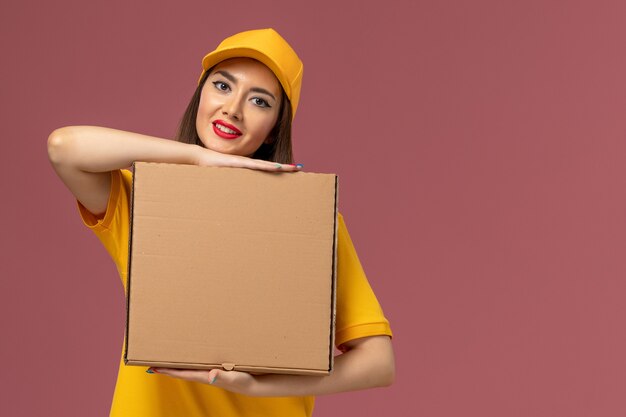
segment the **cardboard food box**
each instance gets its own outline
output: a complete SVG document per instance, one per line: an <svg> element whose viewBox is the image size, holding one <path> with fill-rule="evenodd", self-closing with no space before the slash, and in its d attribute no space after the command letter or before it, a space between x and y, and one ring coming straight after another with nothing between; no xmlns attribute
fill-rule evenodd
<svg viewBox="0 0 626 417"><path fill-rule="evenodd" d="M335 308L337 224L337 178L336 174L269 172L243 168L217 167L137 162L134 166L129 253L125 365L199 369L220 368L250 372L328 375L333 367Z"/></svg>

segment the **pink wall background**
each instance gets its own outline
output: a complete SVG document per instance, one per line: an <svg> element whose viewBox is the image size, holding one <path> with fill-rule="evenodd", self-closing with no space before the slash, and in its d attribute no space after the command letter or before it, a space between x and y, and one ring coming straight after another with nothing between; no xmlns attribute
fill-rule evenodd
<svg viewBox="0 0 626 417"><path fill-rule="evenodd" d="M295 158L309 171L340 174L340 205L364 268L393 328L398 373L393 387L317 398L316 416L626 416L626 194L626 4L621 1L363 1L180 2L176 5L148 1L99 3L64 0L2 3L0 16L2 128L2 262L0 267L2 387L1 416L65 416L108 415L124 331L124 295L115 267L94 236L81 223L72 198L47 162L46 137L56 127L80 124L100 125L171 138L200 73L200 59L224 37L250 28L274 27L295 47L305 64L302 98L295 124Z"/></svg>

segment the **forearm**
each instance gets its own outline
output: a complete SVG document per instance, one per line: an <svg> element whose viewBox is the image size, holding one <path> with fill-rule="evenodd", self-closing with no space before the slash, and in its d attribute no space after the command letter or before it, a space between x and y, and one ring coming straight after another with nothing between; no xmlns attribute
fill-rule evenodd
<svg viewBox="0 0 626 417"><path fill-rule="evenodd" d="M52 162L56 165L70 165L85 172L104 172L129 167L134 161L163 162L187 164L194 164L196 146L175 141L131 132L95 126L67 126L51 132L48 142L49 155Z"/></svg>
<svg viewBox="0 0 626 417"><path fill-rule="evenodd" d="M390 342L386 336L369 342L376 345L374 349L362 347L358 347L350 350L345 353L335 357L335 367L329 376L323 376L267 375L257 376L255 386L253 390L253 395L266 397L271 396L291 396L320 395L378 387L389 386L393 382L395 371L393 353Z"/></svg>
<svg viewBox="0 0 626 417"><path fill-rule="evenodd" d="M151 368L156 372L167 376L211 385L248 396L267 397L322 395L391 385L395 377L395 360L390 338L383 335L360 338L343 344L348 350L343 354L335 358L335 367L329 376L305 376L268 374L254 376L246 372L234 371L227 371L219 369L204 370L165 368Z"/></svg>

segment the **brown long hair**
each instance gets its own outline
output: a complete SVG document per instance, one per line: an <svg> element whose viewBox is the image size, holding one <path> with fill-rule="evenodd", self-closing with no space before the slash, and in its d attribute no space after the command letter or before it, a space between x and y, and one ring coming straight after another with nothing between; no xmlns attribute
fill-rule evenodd
<svg viewBox="0 0 626 417"><path fill-rule="evenodd" d="M291 136L292 124L292 108L289 100L281 86L282 97L281 106L276 124L270 133L272 139L270 143L263 143L255 152L252 156L252 158L287 164L293 164L293 156ZM196 127L196 121L202 89L209 75L214 67L211 67L204 75L193 95L180 121L175 138L179 142L194 144L205 147L199 137Z"/></svg>

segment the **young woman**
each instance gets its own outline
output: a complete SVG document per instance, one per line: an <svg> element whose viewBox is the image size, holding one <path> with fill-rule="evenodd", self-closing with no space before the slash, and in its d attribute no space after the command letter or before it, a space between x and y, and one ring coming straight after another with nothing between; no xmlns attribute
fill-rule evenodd
<svg viewBox="0 0 626 417"><path fill-rule="evenodd" d="M49 158L56 172L76 198L78 210L83 221L99 238L117 266L123 285L126 285L130 189L132 174L127 168L135 161L144 161L234 167L296 173L303 167L292 163L291 124L298 105L302 76L302 62L283 38L272 28L239 33L226 39L202 60L203 70L197 88L182 119L175 141L102 127L72 126L55 129L48 138ZM394 379L394 361L390 327L368 283L347 230L343 217L338 213L336 345L342 354L335 358L335 368L329 376L257 375L220 369L190 370L125 366L121 357L117 382L110 416L312 416L314 396L390 385Z"/></svg>

